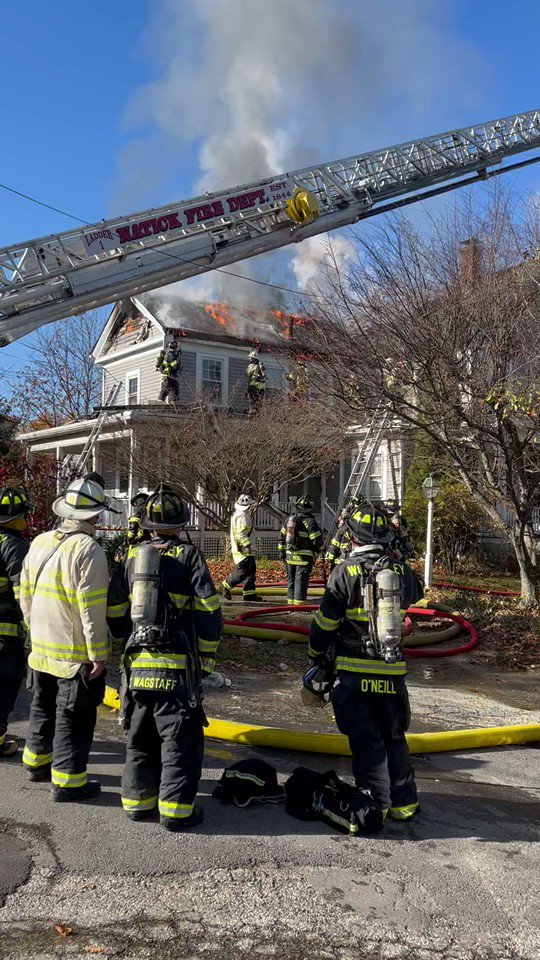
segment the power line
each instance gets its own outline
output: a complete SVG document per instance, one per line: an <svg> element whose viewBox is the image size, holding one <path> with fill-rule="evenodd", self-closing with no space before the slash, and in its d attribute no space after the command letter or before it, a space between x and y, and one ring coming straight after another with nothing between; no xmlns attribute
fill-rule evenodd
<svg viewBox="0 0 540 960"><path fill-rule="evenodd" d="M0 183L0 188L12 193L20 197L28 200L36 204L51 210L69 218L80 222L86 225L89 225L87 221L61 209L40 200L5 184Z"/></svg>
<svg viewBox="0 0 540 960"><path fill-rule="evenodd" d="M214 272L229 276L231 277L292 294L298 297L308 297L312 299L321 299L317 295L292 289L281 285L236 273L227 270L223 268L214 268ZM85 219L40 200L30 195L2 183L0 183L0 187L8 191L29 201L63 215L87 226L92 226L91 222ZM161 250L160 252L167 256L180 262L195 264L197 261L185 258L172 254L167 251ZM123 271L121 271L117 274L111 274L112 277L122 275Z"/></svg>

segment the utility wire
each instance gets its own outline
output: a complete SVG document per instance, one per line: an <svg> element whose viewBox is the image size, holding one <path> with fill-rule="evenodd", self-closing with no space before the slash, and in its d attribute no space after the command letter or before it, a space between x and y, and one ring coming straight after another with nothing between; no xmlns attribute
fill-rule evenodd
<svg viewBox="0 0 540 960"><path fill-rule="evenodd" d="M87 225L89 225L87 221L72 214L29 195L0 182L0 188L20 197L28 200L36 204L61 214L62 215Z"/></svg>
<svg viewBox="0 0 540 960"><path fill-rule="evenodd" d="M312 299L320 299L317 295L303 292L267 281L259 280L259 279L234 273L223 268L214 268L214 272L253 283L259 285L275 289L292 294L298 297L308 297ZM4 189L29 201L63 215L87 226L92 226L91 222L85 219L56 207L0 182L0 188ZM196 261L178 256L162 250L160 251L164 255L183 263L198 263ZM110 275L113 277L122 275L122 271Z"/></svg>

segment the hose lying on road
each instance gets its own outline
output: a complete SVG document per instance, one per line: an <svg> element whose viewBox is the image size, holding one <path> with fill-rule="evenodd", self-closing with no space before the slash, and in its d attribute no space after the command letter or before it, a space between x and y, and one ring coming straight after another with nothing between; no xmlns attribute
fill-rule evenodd
<svg viewBox="0 0 540 960"><path fill-rule="evenodd" d="M217 719L209 719L209 725L205 730L205 737L256 747L266 747L349 757L350 752L347 739L339 734L320 734L304 731L247 724ZM483 728L432 733L408 734L407 740L411 753L419 754L503 746L513 744L521 744L540 740L540 724L530 724L504 727ZM104 701L105 705L113 709L119 709L118 696L112 688L107 687Z"/></svg>

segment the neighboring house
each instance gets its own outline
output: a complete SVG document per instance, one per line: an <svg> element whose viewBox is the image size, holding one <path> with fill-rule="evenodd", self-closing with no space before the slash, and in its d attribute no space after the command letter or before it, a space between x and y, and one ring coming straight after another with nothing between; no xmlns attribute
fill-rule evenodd
<svg viewBox="0 0 540 960"><path fill-rule="evenodd" d="M247 412L245 370L249 353L256 345L266 366L269 391L284 390L289 366L283 346L289 333L290 318L277 310L259 311L245 308L233 311L222 304L190 304L165 290L118 302L112 310L94 350L94 359L103 372L102 401L105 405L113 386L119 389L97 439L88 468L100 471L105 479L107 493L122 512L120 517L108 513L103 523L108 530L125 526L131 496L140 489L147 489L144 480L118 456L119 440L135 445L139 436L154 425L158 410L160 425L166 418L168 430L174 430L174 425L199 395L244 417ZM59 468L59 484L65 468L77 460L95 425L95 417L20 435L30 453L54 454ZM315 501L315 511L321 524L328 527L351 470L351 458L346 458L330 473L289 484L276 495L275 505L287 511L293 499L308 491ZM403 443L395 439L390 457L388 441L383 443L373 465L367 493L372 499L402 498ZM159 351L176 334L181 334L182 362L179 409L157 402L162 377L155 367ZM276 556L279 519L263 507L258 512L255 525L257 553ZM225 535L214 529L193 509L191 521L192 539L210 555L222 553ZM363 433L351 435L351 456L353 460Z"/></svg>

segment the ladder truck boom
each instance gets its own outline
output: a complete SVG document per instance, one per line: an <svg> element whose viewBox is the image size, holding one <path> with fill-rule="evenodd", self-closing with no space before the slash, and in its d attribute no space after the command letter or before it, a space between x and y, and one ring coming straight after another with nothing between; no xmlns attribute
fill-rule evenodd
<svg viewBox="0 0 540 960"><path fill-rule="evenodd" d="M5 345L49 322L215 269L261 254L352 223L392 208L520 166L540 160L540 156L496 170L503 160L540 147L540 111L532 111L331 162L306 168L256 182L37 239L0 249L0 347Z"/></svg>

